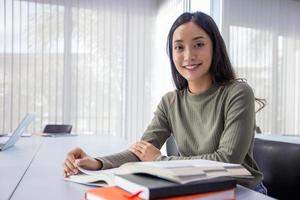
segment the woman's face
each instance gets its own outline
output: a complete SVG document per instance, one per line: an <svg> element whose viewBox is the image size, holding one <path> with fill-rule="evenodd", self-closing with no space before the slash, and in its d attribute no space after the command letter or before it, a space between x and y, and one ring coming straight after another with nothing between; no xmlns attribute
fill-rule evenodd
<svg viewBox="0 0 300 200"><path fill-rule="evenodd" d="M188 22L179 26L173 33L173 39L172 43L173 47L172 50L174 63L178 72L187 80L189 85L192 84L196 84L211 83L212 78L209 72L210 67L212 62L212 57L213 51L212 42L210 38L206 32L201 28L192 22Z"/></svg>

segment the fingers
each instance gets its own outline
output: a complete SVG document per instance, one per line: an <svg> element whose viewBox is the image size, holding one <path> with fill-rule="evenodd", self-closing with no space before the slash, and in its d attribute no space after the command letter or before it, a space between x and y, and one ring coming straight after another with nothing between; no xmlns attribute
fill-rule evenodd
<svg viewBox="0 0 300 200"><path fill-rule="evenodd" d="M70 161L71 160L66 159L65 162L65 167L67 170L67 172L70 172L77 173L78 171L75 163Z"/></svg>
<svg viewBox="0 0 300 200"><path fill-rule="evenodd" d="M77 167L81 167L85 169L94 170L98 170L102 168L102 162L95 159L91 157L87 156L81 159L77 159L75 162Z"/></svg>
<svg viewBox="0 0 300 200"><path fill-rule="evenodd" d="M136 149L136 150L141 152L142 154L148 147L152 146L152 144L145 141L141 141L143 140L139 141L135 143L131 146L131 148Z"/></svg>
<svg viewBox="0 0 300 200"><path fill-rule="evenodd" d="M71 174L75 173L75 168L76 170L75 164L74 160L75 162L75 160L73 155L69 153L67 156L67 157L64 162L64 175L66 176L73 175Z"/></svg>
<svg viewBox="0 0 300 200"><path fill-rule="evenodd" d="M141 152L136 149L135 147L131 146L131 148L130 146L128 150L134 154L138 157L140 158L140 156Z"/></svg>
<svg viewBox="0 0 300 200"><path fill-rule="evenodd" d="M147 151L147 147L149 147L149 144L151 145L150 143L139 141L135 143L129 148L129 151L133 153L141 160L143 160L144 157Z"/></svg>
<svg viewBox="0 0 300 200"><path fill-rule="evenodd" d="M146 141L142 140L139 141L134 144L144 149L148 149L146 148L150 147L154 146L150 143Z"/></svg>
<svg viewBox="0 0 300 200"><path fill-rule="evenodd" d="M146 146L140 143L136 143L133 147L137 150L141 152L142 154L145 150Z"/></svg>
<svg viewBox="0 0 300 200"><path fill-rule="evenodd" d="M79 159L87 155L85 153L82 149L78 148L76 148L68 153L63 165L64 165L64 175L65 177L76 174L79 172L77 166L76 162L76 158L80 158Z"/></svg>
<svg viewBox="0 0 300 200"><path fill-rule="evenodd" d="M141 143L139 144L146 146L152 145L152 144L146 141L142 140L138 142Z"/></svg>
<svg viewBox="0 0 300 200"><path fill-rule="evenodd" d="M136 154L143 154L145 150L144 151L144 146L140 144L138 142L134 144L129 148L130 151Z"/></svg>
<svg viewBox="0 0 300 200"><path fill-rule="evenodd" d="M132 145L132 147L137 149L138 150L142 151L151 145L151 144L145 141L139 141L135 143Z"/></svg>
<svg viewBox="0 0 300 200"><path fill-rule="evenodd" d="M82 158L88 155L80 148L76 148L74 149L68 153L74 155L75 158Z"/></svg>
<svg viewBox="0 0 300 200"><path fill-rule="evenodd" d="M75 162L76 166L85 168L85 167L89 165L89 158L87 157L86 157L79 159L75 160Z"/></svg>
<svg viewBox="0 0 300 200"><path fill-rule="evenodd" d="M65 177L70 176L68 175L73 175L78 173L78 170L76 164L75 165L75 161L76 160L72 161L74 159L70 159L67 157L64 162L64 173Z"/></svg>
<svg viewBox="0 0 300 200"><path fill-rule="evenodd" d="M158 155L162 155L161 154L160 150L155 147L155 146L148 142L144 141L139 141L135 143L129 148L129 151L133 153L142 161L152 161L156 159Z"/></svg>

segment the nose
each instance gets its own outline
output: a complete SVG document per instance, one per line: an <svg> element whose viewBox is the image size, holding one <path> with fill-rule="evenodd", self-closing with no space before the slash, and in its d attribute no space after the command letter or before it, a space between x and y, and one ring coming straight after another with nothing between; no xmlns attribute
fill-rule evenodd
<svg viewBox="0 0 300 200"><path fill-rule="evenodd" d="M185 54L184 55L184 59L186 62L190 62L195 60L196 59L196 55L195 51L191 48L186 48Z"/></svg>

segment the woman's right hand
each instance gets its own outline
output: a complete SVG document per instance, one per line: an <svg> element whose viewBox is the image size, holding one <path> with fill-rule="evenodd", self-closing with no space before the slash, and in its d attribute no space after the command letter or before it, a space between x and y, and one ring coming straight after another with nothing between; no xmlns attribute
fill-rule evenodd
<svg viewBox="0 0 300 200"><path fill-rule="evenodd" d="M92 170L98 170L102 168L102 162L95 159L86 154L81 148L75 148L67 154L67 156L64 162L64 176L67 177L70 175L73 175L78 173L79 172L78 167L81 167L85 169Z"/></svg>

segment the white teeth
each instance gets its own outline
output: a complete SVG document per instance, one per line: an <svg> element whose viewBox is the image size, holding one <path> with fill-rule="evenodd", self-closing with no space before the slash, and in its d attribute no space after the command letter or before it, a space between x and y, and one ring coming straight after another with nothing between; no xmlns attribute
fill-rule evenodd
<svg viewBox="0 0 300 200"><path fill-rule="evenodd" d="M187 66L183 66L187 69L193 69L199 66L197 65L189 65Z"/></svg>

